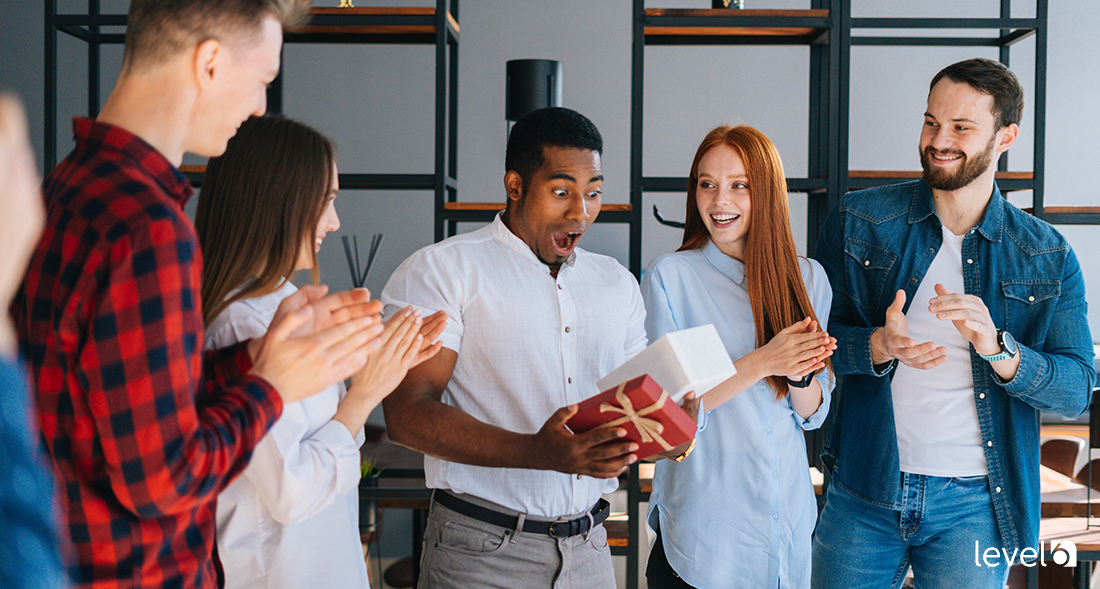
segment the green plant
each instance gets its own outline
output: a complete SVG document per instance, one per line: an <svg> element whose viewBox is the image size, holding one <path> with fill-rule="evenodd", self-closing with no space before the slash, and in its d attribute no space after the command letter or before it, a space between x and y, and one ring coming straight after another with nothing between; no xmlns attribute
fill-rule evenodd
<svg viewBox="0 0 1100 589"><path fill-rule="evenodd" d="M362 459L361 466L361 477L364 478L374 475L380 472L381 470L377 465L374 459L370 457Z"/></svg>

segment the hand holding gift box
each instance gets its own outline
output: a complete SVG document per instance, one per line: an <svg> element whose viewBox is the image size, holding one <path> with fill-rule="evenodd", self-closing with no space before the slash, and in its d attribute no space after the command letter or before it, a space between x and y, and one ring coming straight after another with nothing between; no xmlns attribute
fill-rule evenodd
<svg viewBox="0 0 1100 589"><path fill-rule="evenodd" d="M659 384L646 374L620 384L579 404L578 412L565 423L573 432L580 433L600 427L621 427L627 430L627 439L640 444L634 455L644 458L667 451L691 440L696 433L696 422L684 410L679 407Z"/></svg>

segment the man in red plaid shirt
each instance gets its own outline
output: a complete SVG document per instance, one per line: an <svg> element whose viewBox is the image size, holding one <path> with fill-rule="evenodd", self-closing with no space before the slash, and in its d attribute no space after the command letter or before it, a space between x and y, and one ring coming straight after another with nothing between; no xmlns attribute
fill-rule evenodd
<svg viewBox="0 0 1100 589"><path fill-rule="evenodd" d="M77 561L69 570L76 586L104 588L158 587L207 588L216 586L214 498L246 467L251 450L280 415L284 403L303 399L354 373L377 347L381 306L363 290L326 296L324 287L306 287L284 302L265 337L204 355L200 291L201 255L192 224L181 209L193 190L177 168L186 152L216 157L246 117L265 112L265 88L278 74L283 28L303 19L302 0L132 0L122 75L97 119L75 118L76 149L44 181L48 221L13 309L22 349L32 368L42 432L61 483L61 500Z"/></svg>

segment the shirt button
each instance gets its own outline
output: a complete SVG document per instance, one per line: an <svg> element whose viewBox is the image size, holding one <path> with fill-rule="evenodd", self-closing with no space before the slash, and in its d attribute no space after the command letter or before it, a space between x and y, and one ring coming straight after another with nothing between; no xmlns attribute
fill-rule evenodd
<svg viewBox="0 0 1100 589"><path fill-rule="evenodd" d="M915 284L918 282L918 279L915 277L914 276L911 280L912 283Z"/></svg>
<svg viewBox="0 0 1100 589"><path fill-rule="evenodd" d="M568 379L567 377L567 381L570 385L572 383L572 379L570 376Z"/></svg>
<svg viewBox="0 0 1100 589"><path fill-rule="evenodd" d="M1029 302L1034 302L1035 298L1034 296L1029 296L1028 299Z"/></svg>
<svg viewBox="0 0 1100 589"><path fill-rule="evenodd" d="M991 441L987 441L987 445L988 447L992 447L993 445L993 441L989 440Z"/></svg>
<svg viewBox="0 0 1100 589"><path fill-rule="evenodd" d="M973 260L971 259L967 259L967 263L970 264L974 263L973 262Z"/></svg>
<svg viewBox="0 0 1100 589"><path fill-rule="evenodd" d="M869 266L870 262L869 260L865 260L864 264L865 266Z"/></svg>
<svg viewBox="0 0 1100 589"><path fill-rule="evenodd" d="M772 430L771 430L770 426L769 428L766 428L765 431L766 434L770 434Z"/></svg>
<svg viewBox="0 0 1100 589"><path fill-rule="evenodd" d="M773 514L772 516L773 520L778 520L778 514Z"/></svg>
<svg viewBox="0 0 1100 589"><path fill-rule="evenodd" d="M985 393L979 393L979 399L984 399L985 397Z"/></svg>
<svg viewBox="0 0 1100 589"><path fill-rule="evenodd" d="M933 248L929 248L928 251L930 254L935 252L935 249Z"/></svg>
<svg viewBox="0 0 1100 589"><path fill-rule="evenodd" d="M558 290L562 290L562 287L559 283L557 286Z"/></svg>
<svg viewBox="0 0 1100 589"><path fill-rule="evenodd" d="M996 493L1000 493L1001 491L1001 487L998 486L994 488Z"/></svg>
<svg viewBox="0 0 1100 589"><path fill-rule="evenodd" d="M570 331L570 327L566 326L564 331L567 333L571 332Z"/></svg>
<svg viewBox="0 0 1100 589"><path fill-rule="evenodd" d="M777 478L777 473L776 471L772 471L771 474L772 478Z"/></svg>

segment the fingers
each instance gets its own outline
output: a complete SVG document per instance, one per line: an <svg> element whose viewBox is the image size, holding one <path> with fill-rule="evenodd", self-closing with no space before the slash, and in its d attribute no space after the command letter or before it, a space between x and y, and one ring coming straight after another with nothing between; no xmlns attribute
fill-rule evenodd
<svg viewBox="0 0 1100 589"><path fill-rule="evenodd" d="M323 332L306 337L314 340L323 348L326 353L338 358L353 353L361 347L368 346L376 350L382 347L383 342L380 336L383 330L383 325L376 323L370 323L368 318L363 318L335 326Z"/></svg>
<svg viewBox="0 0 1100 589"><path fill-rule="evenodd" d="M579 406L576 404L572 404L560 408L553 413L547 420L544 425L544 429L548 427L556 428L559 427L564 427L566 422L578 411Z"/></svg>
<svg viewBox="0 0 1100 589"><path fill-rule="evenodd" d="M298 292L285 299L279 307L264 339L273 337L275 341L283 341L289 339L294 331L311 321L313 317L313 309L307 306L300 306L305 300L304 296L298 299L291 300Z"/></svg>
<svg viewBox="0 0 1100 589"><path fill-rule="evenodd" d="M903 314L906 297L904 290L898 290L896 294L894 302L887 308L887 314Z"/></svg>
<svg viewBox="0 0 1100 589"><path fill-rule="evenodd" d="M816 330L816 322L810 317L805 317L805 318L779 331L776 335L783 334L787 334L804 333Z"/></svg>
<svg viewBox="0 0 1100 589"><path fill-rule="evenodd" d="M442 348L442 342L437 342L430 345L425 349L421 349L414 359L412 366L416 366L435 356Z"/></svg>
<svg viewBox="0 0 1100 589"><path fill-rule="evenodd" d="M940 365L946 361L946 347L936 347L931 342L927 342L919 346L915 346L905 349L902 355L897 356L898 360L913 368L920 369L929 369Z"/></svg>
<svg viewBox="0 0 1100 589"><path fill-rule="evenodd" d="M397 356L397 360L406 370L419 352L423 338L418 329L420 325L420 320L419 315L412 315L404 324L404 332L400 334L401 338L395 349Z"/></svg>
<svg viewBox="0 0 1100 589"><path fill-rule="evenodd" d="M295 294L297 294L304 298L306 304L321 300L323 300L328 292L328 286L322 284L320 285L309 285L299 288Z"/></svg>
<svg viewBox="0 0 1100 589"><path fill-rule="evenodd" d="M357 288L338 292L323 298L326 305L334 312L341 308L365 303L371 300L371 295L370 291L364 288Z"/></svg>
<svg viewBox="0 0 1100 589"><path fill-rule="evenodd" d="M424 337L424 345L430 345L436 341L446 328L448 316L444 311L438 311L424 319L421 326L420 332Z"/></svg>
<svg viewBox="0 0 1100 589"><path fill-rule="evenodd" d="M370 315L381 315L383 307L381 301L364 301L343 306L333 310L331 304L327 298L323 301L319 301L315 303L324 307L322 311L328 313L331 317L333 323L339 323L353 319Z"/></svg>

